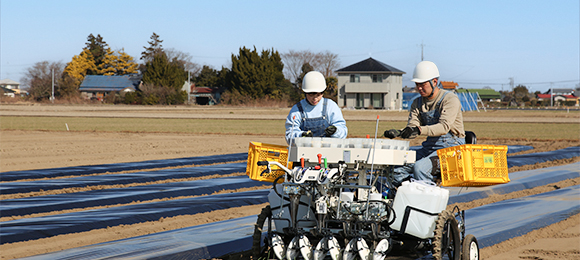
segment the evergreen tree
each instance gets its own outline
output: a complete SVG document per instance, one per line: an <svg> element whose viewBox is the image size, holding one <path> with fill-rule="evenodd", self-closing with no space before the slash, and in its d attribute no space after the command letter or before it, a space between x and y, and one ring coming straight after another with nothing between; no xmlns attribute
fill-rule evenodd
<svg viewBox="0 0 580 260"><path fill-rule="evenodd" d="M220 81L220 77L219 72L210 67L206 65L204 65L201 70L199 74L195 79L195 82L196 86L201 87L201 86L214 87L220 86L218 82Z"/></svg>
<svg viewBox="0 0 580 260"><path fill-rule="evenodd" d="M518 85L513 89L515 100L516 98L516 102L526 102L530 100L529 95L529 91L527 87L523 85Z"/></svg>
<svg viewBox="0 0 580 260"><path fill-rule="evenodd" d="M116 61L117 57L115 56L113 51L110 48L106 48L106 53L103 59L103 61L98 67L98 74L103 75L115 75L116 71L114 64L116 63Z"/></svg>
<svg viewBox="0 0 580 260"><path fill-rule="evenodd" d="M105 57L99 67L99 75L122 75L133 74L138 72L138 65L133 61L133 57L124 52L124 50L119 50L117 54L110 50L110 48L107 48Z"/></svg>
<svg viewBox="0 0 580 260"><path fill-rule="evenodd" d="M337 102L338 93L337 89L338 85L338 80L336 77L332 76L328 77L325 78L326 82L327 88L324 93L324 97L329 98L336 102Z"/></svg>
<svg viewBox="0 0 580 260"><path fill-rule="evenodd" d="M170 62L164 52L154 56L153 61L147 62L145 71L143 75L143 82L146 86L143 90L143 103L148 104L181 104L186 100L187 94L186 92L181 90L187 79L187 74L179 62L174 59L174 60Z"/></svg>
<svg viewBox="0 0 580 260"><path fill-rule="evenodd" d="M156 55L164 52L161 43L164 41L159 39L159 35L153 32L152 36L150 37L151 41L148 41L149 45L149 47L144 46L145 50L145 51L142 52L142 55L140 59L144 61L146 63L153 60Z"/></svg>
<svg viewBox="0 0 580 260"><path fill-rule="evenodd" d="M73 82L79 87L87 74L91 71L97 71L97 67L91 54L89 49L85 48L79 55L75 55L72 59L72 61L68 63L64 71L64 73L71 77L74 81Z"/></svg>
<svg viewBox="0 0 580 260"><path fill-rule="evenodd" d="M152 61L146 64L146 70L143 76L143 82L152 84L156 86L172 88L173 89L180 90L187 79L187 74L179 62L173 61L172 62L168 61L167 56L163 53L156 55Z"/></svg>
<svg viewBox="0 0 580 260"><path fill-rule="evenodd" d="M90 69L87 73L87 75L98 75L99 73L98 69L100 65L104 62L105 57L109 48L107 44L100 35L100 34L96 37L91 34L87 37L87 41L85 49L88 49L93 58L95 64L97 69Z"/></svg>
<svg viewBox="0 0 580 260"><path fill-rule="evenodd" d="M302 88L302 82L303 78L305 75L307 73L314 70L313 66L310 65L310 63L304 63L301 68L301 72L297 78L296 83L298 89L301 90Z"/></svg>
<svg viewBox="0 0 580 260"><path fill-rule="evenodd" d="M80 83L79 83L72 77L67 74L63 74L63 75L58 81L55 91L55 96L60 97L72 97L79 96L80 94L79 89Z"/></svg>
<svg viewBox="0 0 580 260"><path fill-rule="evenodd" d="M243 96L253 99L261 99L274 93L278 93L285 80L282 71L284 66L278 52L273 50L263 50L259 55L255 47L253 51L244 47L240 49L238 56L232 55L232 66L231 75L229 79L231 85L230 90Z"/></svg>
<svg viewBox="0 0 580 260"><path fill-rule="evenodd" d="M134 60L134 58L125 52L124 53L124 49L122 49L118 51L118 53L116 67L117 71L117 75L122 75L133 74L138 73L138 65Z"/></svg>

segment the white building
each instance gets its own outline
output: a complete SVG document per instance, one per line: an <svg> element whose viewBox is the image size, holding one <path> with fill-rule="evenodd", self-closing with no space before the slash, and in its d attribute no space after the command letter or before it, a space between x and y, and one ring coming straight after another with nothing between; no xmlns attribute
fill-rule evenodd
<svg viewBox="0 0 580 260"><path fill-rule="evenodd" d="M16 95L26 94L27 92L20 89L20 83L10 79L4 79L0 80L0 87L3 91L5 95L13 97Z"/></svg>
<svg viewBox="0 0 580 260"><path fill-rule="evenodd" d="M402 88L402 76L405 72L383 63L372 58L369 58L360 62L343 68L336 71L338 75L338 91L337 104L342 107L398 110L402 108L403 93Z"/></svg>

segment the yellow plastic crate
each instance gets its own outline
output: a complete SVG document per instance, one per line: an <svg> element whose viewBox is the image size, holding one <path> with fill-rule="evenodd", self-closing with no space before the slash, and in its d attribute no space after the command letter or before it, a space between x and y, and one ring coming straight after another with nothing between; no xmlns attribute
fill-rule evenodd
<svg viewBox="0 0 580 260"><path fill-rule="evenodd" d="M271 173L263 172L268 166L258 166L256 162L263 161L276 161L285 166L287 166L288 160L288 150L287 146L278 145L255 142L250 142L249 147L246 174L253 180L269 182L274 182L276 178L285 173L285 171L274 165L271 166ZM290 170L292 167L292 161L288 165ZM281 177L280 183L284 181Z"/></svg>
<svg viewBox="0 0 580 260"><path fill-rule="evenodd" d="M437 151L440 162L442 186L485 186L510 182L507 167L507 146L467 144L441 149Z"/></svg>

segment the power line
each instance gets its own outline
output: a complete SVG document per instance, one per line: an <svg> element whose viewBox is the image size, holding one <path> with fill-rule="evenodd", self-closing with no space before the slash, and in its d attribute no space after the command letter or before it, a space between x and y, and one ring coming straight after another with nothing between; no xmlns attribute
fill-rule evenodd
<svg viewBox="0 0 580 260"><path fill-rule="evenodd" d="M521 84L544 84L561 83L576 82L580 83L580 80L566 80L564 81L557 81L543 82L527 83L518 83Z"/></svg>

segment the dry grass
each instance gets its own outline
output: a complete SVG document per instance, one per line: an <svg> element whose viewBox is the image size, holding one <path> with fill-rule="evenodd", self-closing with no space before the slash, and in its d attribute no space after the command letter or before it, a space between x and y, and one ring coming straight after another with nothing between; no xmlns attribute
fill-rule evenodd
<svg viewBox="0 0 580 260"><path fill-rule="evenodd" d="M75 117L11 117L5 116L0 118L1 123L0 130L34 130L59 131L70 131L119 132L145 132L154 133L158 132L179 133L210 134L226 134L231 135L244 134L267 135L284 135L284 120L247 120L225 119L173 119L151 118L97 118ZM478 137L493 138L506 138L551 139L564 139L575 140L579 139L580 129L580 124L568 123L556 124L491 122L487 123L468 122L464 125L466 130L474 131ZM349 132L349 137L364 137L368 135L374 138L377 121L347 121ZM377 136L381 137L384 130L392 128L402 128L406 125L404 121L391 122L383 121L379 123Z"/></svg>

